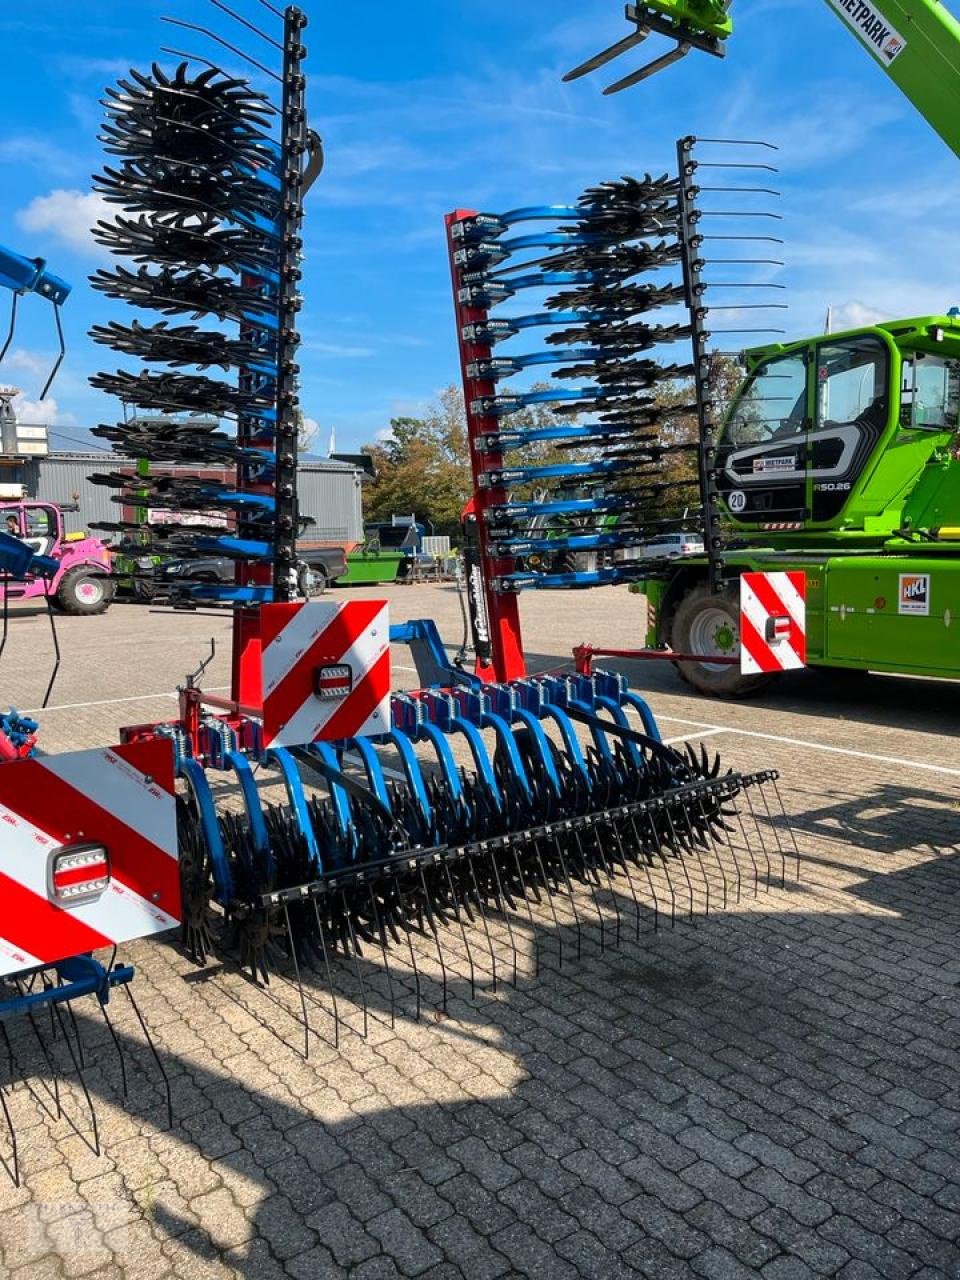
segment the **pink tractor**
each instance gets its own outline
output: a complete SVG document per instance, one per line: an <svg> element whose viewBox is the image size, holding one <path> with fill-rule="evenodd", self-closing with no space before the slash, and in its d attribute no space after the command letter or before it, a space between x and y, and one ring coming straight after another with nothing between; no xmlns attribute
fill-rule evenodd
<svg viewBox="0 0 960 1280"><path fill-rule="evenodd" d="M0 530L19 538L37 554L57 561L59 568L50 579L35 577L22 581L6 580L0 587L9 601L45 597L48 590L52 604L69 615L92 615L105 612L115 591L110 552L103 542L84 533L65 534L63 514L65 509L50 503L24 500L0 501Z"/></svg>

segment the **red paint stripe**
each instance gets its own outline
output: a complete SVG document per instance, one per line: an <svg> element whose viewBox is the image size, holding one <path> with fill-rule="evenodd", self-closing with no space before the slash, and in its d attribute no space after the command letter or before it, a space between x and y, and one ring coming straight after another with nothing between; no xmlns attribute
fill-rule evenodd
<svg viewBox="0 0 960 1280"><path fill-rule="evenodd" d="M260 613L260 632L261 644L264 649L281 633L291 620L303 607L303 603L276 603L262 606Z"/></svg>
<svg viewBox="0 0 960 1280"><path fill-rule="evenodd" d="M131 828L95 801L59 778L49 769L32 760L0 769L0 802L32 824L64 843L93 843L101 843L108 848L113 878L175 918L180 917L180 888L178 861L153 843L146 834Z"/></svg>
<svg viewBox="0 0 960 1280"><path fill-rule="evenodd" d="M763 672L776 673L782 669L764 639L758 633L746 614L741 613L740 626L741 645Z"/></svg>
<svg viewBox="0 0 960 1280"><path fill-rule="evenodd" d="M345 702L336 712L324 728L322 736L325 741L334 741L354 735L367 720L380 703L390 692L390 656L388 650L377 659ZM384 733L390 728L386 721L383 726Z"/></svg>
<svg viewBox="0 0 960 1280"><path fill-rule="evenodd" d="M382 601L365 601L346 604L312 645L299 657L271 694L265 699L263 708L264 730L267 741L272 741L308 699L313 697L313 672L319 666L338 665L348 649L370 625L383 607Z"/></svg>
<svg viewBox="0 0 960 1280"><path fill-rule="evenodd" d="M116 755L146 776L153 778L155 782L171 795L175 795L174 749L172 741L155 739L141 742L124 744L108 748Z"/></svg>
<svg viewBox="0 0 960 1280"><path fill-rule="evenodd" d="M766 575L761 573L746 575L748 585L753 591L764 612L769 616L784 616L789 618L789 630L785 641L780 641L789 645L800 661L805 662L806 645L804 633L790 615L782 600Z"/></svg>
<svg viewBox="0 0 960 1280"><path fill-rule="evenodd" d="M112 945L112 940L85 924L69 913L24 888L21 884L0 872L0 900L3 904L3 935L15 946L46 962L50 963L84 952Z"/></svg>

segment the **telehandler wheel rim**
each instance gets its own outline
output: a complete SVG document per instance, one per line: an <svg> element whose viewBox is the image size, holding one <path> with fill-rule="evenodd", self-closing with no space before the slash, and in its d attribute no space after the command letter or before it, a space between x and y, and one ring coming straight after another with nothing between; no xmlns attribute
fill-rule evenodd
<svg viewBox="0 0 960 1280"><path fill-rule="evenodd" d="M735 657L740 652L740 640L739 629L736 622L727 611L719 608L707 608L696 615L690 626L690 649L693 654L707 658L711 656ZM726 669L726 664L713 664L708 661L702 661L701 665L709 670L722 671Z"/></svg>
<svg viewBox="0 0 960 1280"><path fill-rule="evenodd" d="M104 599L104 587L93 577L81 580L77 585L76 590L77 600L86 605L97 605Z"/></svg>

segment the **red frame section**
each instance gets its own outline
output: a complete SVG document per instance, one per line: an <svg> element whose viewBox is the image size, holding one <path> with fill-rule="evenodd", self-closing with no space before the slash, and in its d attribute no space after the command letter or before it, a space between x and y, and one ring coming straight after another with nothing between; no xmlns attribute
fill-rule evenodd
<svg viewBox="0 0 960 1280"><path fill-rule="evenodd" d="M459 299L459 268L455 265L454 252L459 245L452 237L452 224L475 215L475 211L459 209L446 215L445 222L465 405L474 493L471 507L477 518L484 592L490 631L493 659L489 665L477 660L475 672L482 680L503 682L521 678L526 674L517 594L497 592L493 584L496 577L513 569L513 560L496 558L491 552L485 513L490 507L506 501L506 491L501 487L482 487L480 477L487 472L503 470L504 462L501 452L483 452L477 446L480 438L499 429L498 419L476 414L471 409L472 400L497 394L495 383L469 378L467 364L474 360L490 358L489 346L465 342L463 335L464 326L487 320L487 310L462 305Z"/></svg>

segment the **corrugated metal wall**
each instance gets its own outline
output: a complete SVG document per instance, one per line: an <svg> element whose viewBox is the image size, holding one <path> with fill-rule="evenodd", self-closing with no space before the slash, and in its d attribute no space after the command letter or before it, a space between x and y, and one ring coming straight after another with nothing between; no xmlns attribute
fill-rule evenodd
<svg viewBox="0 0 960 1280"><path fill-rule="evenodd" d="M45 458L32 460L23 467L28 496L62 504L79 503L80 512L67 515L67 531L86 528L95 521L112 521L122 518L122 509L110 499L116 491L87 481L91 474L130 467L130 460L108 454L82 454L52 453ZM299 474L301 513L315 521L304 533L306 540L356 543L362 541L361 472L344 464L319 461L301 463Z"/></svg>

